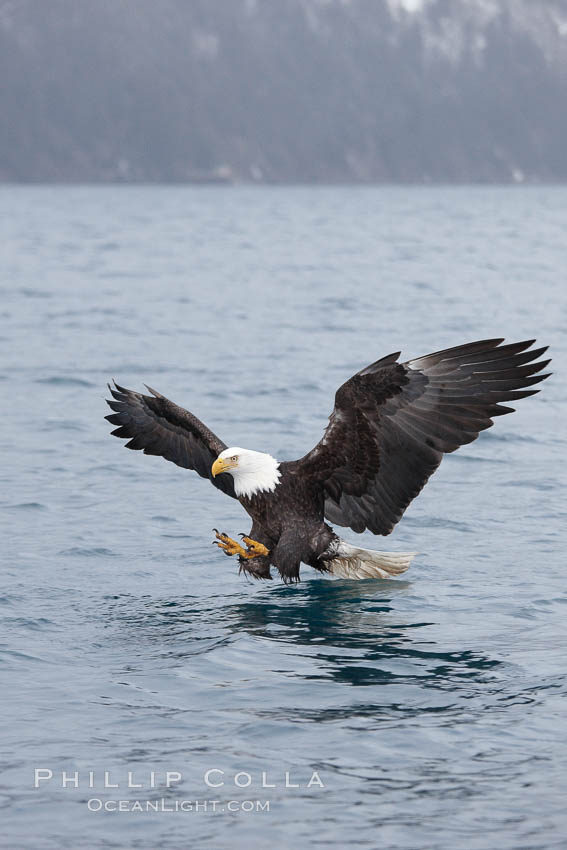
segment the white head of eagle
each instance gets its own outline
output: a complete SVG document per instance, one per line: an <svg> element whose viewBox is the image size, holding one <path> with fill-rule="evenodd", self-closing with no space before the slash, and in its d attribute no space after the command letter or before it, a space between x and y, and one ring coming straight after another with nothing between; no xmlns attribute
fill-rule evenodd
<svg viewBox="0 0 567 850"><path fill-rule="evenodd" d="M233 476L236 496L250 497L262 492L273 492L281 476L279 469L279 462L269 454L238 447L230 447L221 452L213 464L211 470L213 477L226 471Z"/></svg>

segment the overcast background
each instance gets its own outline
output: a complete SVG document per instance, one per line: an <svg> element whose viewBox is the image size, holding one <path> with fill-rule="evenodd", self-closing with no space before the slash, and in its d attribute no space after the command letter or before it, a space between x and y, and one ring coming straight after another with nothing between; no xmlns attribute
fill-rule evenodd
<svg viewBox="0 0 567 850"><path fill-rule="evenodd" d="M567 178L567 3L559 0L278 0L0 0L0 180L14 182L130 182L234 180L240 182L558 182Z"/></svg>

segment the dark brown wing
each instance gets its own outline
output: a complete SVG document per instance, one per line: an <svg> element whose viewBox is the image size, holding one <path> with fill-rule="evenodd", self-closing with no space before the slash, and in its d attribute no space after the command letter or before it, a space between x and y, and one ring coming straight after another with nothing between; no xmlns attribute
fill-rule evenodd
<svg viewBox="0 0 567 850"><path fill-rule="evenodd" d="M115 383L115 389L108 386L114 400L106 400L114 413L105 417L111 424L119 426L111 433L115 436L129 439L126 448L142 451L146 454L161 456L183 468L195 470L201 476L208 479L223 492L235 498L233 478L230 474L225 473L212 477L211 468L215 459L227 446L195 416L149 387L152 397L123 388Z"/></svg>
<svg viewBox="0 0 567 850"><path fill-rule="evenodd" d="M350 527L358 533L368 529L377 534L389 534L404 512L438 466L444 454L476 439L480 431L492 426L493 417L513 412L513 408L501 404L531 395L539 391L524 389L545 379L548 375L535 375L551 361L532 362L546 351L546 347L527 351L535 340L501 346L503 339L491 339L452 348L402 363L396 362L400 353L383 358L354 375L336 393L334 409L322 440L310 453L296 463L296 469L323 483L325 491L325 516L330 522Z"/></svg>

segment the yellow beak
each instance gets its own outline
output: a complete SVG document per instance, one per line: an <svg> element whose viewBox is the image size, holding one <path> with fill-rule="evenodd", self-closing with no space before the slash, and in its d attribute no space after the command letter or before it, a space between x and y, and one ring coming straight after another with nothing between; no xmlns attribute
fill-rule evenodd
<svg viewBox="0 0 567 850"><path fill-rule="evenodd" d="M232 462L228 459L217 458L214 462L212 466L211 470L213 477L235 467L236 463Z"/></svg>

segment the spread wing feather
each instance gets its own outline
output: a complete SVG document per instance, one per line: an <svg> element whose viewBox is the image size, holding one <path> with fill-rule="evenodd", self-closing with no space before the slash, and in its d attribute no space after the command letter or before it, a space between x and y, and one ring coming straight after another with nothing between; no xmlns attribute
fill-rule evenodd
<svg viewBox="0 0 567 850"><path fill-rule="evenodd" d="M208 479L217 487L228 495L235 497L233 478L229 473L223 473L213 478L211 472L212 463L227 446L194 415L149 387L150 397L124 388L115 383L115 388L109 387L113 400L107 400L107 404L116 412L105 417L111 424L118 426L111 434L120 438L127 439L126 448L142 451L146 454L161 456L181 467L194 470L201 476Z"/></svg>
<svg viewBox="0 0 567 850"><path fill-rule="evenodd" d="M490 339L448 349L402 363L398 362L399 353L382 358L359 372L338 389L328 427L320 443L297 463L297 469L323 483L325 494L325 516L330 522L350 527L358 533L368 529L376 534L388 535L438 466L444 454L476 439L480 431L493 426L492 418L514 411L501 403L526 397L539 391L526 389L546 379L549 374L537 374L551 361L538 359L547 347L529 350L535 340L503 345L504 339Z"/></svg>

